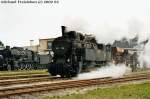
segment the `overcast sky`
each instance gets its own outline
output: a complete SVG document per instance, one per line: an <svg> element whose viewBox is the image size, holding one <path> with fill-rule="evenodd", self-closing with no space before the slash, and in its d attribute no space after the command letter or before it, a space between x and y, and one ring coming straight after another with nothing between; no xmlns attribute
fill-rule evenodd
<svg viewBox="0 0 150 99"><path fill-rule="evenodd" d="M90 34L94 34L97 38L99 42L110 42L115 39L118 39L124 36L133 37L138 32L140 36L145 37L150 33L150 0L59 0L59 4L0 4L0 39L5 45L18 46L24 46L29 45L29 40L33 39L37 42L39 38L48 38L60 36L61 34L60 25L68 25L70 30L75 30Z"/></svg>

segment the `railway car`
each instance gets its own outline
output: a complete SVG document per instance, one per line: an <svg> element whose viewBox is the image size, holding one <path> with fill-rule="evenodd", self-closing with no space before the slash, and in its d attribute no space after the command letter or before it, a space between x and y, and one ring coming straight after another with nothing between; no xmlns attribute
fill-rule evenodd
<svg viewBox="0 0 150 99"><path fill-rule="evenodd" d="M141 64L138 62L138 55L141 51L137 49L133 48L124 48L116 47L112 47L112 53L111 51L112 55L112 61L115 65L116 64L122 63L127 65L125 66L130 66L132 70L132 71L136 71L137 67Z"/></svg>
<svg viewBox="0 0 150 99"><path fill-rule="evenodd" d="M108 63L109 62L113 62L113 60L116 64L120 63L124 63L127 62L127 59L131 60L132 54L129 54L129 49L126 49L114 47L113 46L109 44L105 45L106 44L101 44L97 43L96 38L91 35L84 35L75 31L66 31L66 30L65 26L62 26L62 36L59 37L55 39L52 43L52 51L54 52L54 56L51 63L48 65L48 69L49 73L53 76L59 75L62 77L73 77L82 72L90 68L96 67L98 65L104 65ZM131 61L130 63L127 64L131 64Z"/></svg>

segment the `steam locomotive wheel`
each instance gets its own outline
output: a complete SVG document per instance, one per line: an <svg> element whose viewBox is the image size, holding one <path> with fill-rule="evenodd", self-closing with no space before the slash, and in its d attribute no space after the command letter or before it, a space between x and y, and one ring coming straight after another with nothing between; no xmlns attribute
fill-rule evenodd
<svg viewBox="0 0 150 99"><path fill-rule="evenodd" d="M32 66L32 64L30 62L28 69L31 70Z"/></svg>
<svg viewBox="0 0 150 99"><path fill-rule="evenodd" d="M30 63L26 63L25 66L25 70L30 70L31 68L31 64Z"/></svg>
<svg viewBox="0 0 150 99"><path fill-rule="evenodd" d="M7 66L7 70L10 71L11 71L11 65L9 63Z"/></svg>
<svg viewBox="0 0 150 99"><path fill-rule="evenodd" d="M22 70L22 63L20 63L18 69L18 70Z"/></svg>
<svg viewBox="0 0 150 99"><path fill-rule="evenodd" d="M51 76L56 76L57 74L56 75L54 67L57 67L53 64L49 64L48 68L48 72L49 72Z"/></svg>
<svg viewBox="0 0 150 99"><path fill-rule="evenodd" d="M72 77L76 77L78 73L76 70L75 70L70 66L66 68L64 68L64 72L63 73L65 74L61 74L62 79L63 78L66 77L68 78Z"/></svg>
<svg viewBox="0 0 150 99"><path fill-rule="evenodd" d="M31 69L33 69L34 64L32 62L31 65Z"/></svg>
<svg viewBox="0 0 150 99"><path fill-rule="evenodd" d="M27 70L28 64L25 64L24 69Z"/></svg>
<svg viewBox="0 0 150 99"><path fill-rule="evenodd" d="M24 70L25 69L25 65L26 64L22 63L20 65L20 70Z"/></svg>

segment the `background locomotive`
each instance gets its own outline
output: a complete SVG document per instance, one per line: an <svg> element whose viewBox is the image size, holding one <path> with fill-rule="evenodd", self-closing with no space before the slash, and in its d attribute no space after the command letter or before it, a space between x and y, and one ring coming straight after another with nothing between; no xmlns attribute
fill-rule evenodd
<svg viewBox="0 0 150 99"><path fill-rule="evenodd" d="M16 70L20 69L21 70L36 69L45 69L47 68L47 64L50 63L51 57L51 55L50 54L46 56L44 56L30 50L24 49L20 47L15 47L11 48L8 46L6 46L6 49L2 42L0 42L0 70ZM42 60L47 60L44 62L42 62Z"/></svg>
<svg viewBox="0 0 150 99"><path fill-rule="evenodd" d="M133 70L135 69L138 63L137 60L137 50L135 49L120 48L115 46L109 45L111 44L106 45L97 43L96 38L90 35L83 35L74 31L66 31L65 27L63 25L62 27L62 36L59 37L55 39L52 43L52 51L54 52L54 56L51 63L49 64L48 69L49 73L54 76L59 75L62 77L72 77L77 76L77 74L86 70L92 67L95 67L99 65L105 65L106 63L113 62L117 64L120 63L124 63L131 66Z"/></svg>

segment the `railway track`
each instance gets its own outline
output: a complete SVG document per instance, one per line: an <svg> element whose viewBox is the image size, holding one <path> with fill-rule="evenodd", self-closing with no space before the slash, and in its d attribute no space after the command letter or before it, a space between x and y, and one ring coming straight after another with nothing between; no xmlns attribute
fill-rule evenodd
<svg viewBox="0 0 150 99"><path fill-rule="evenodd" d="M46 81L52 81L53 79L49 77L40 77L36 78L32 78L22 79L18 79L4 80L0 80L0 86L4 86L17 84L21 84L30 83L39 82L43 81L41 82Z"/></svg>
<svg viewBox="0 0 150 99"><path fill-rule="evenodd" d="M4 80L13 79L18 79L25 78L29 78L42 77L48 77L49 76L50 78L49 74L32 74L28 75L22 74L24 75L18 75L4 76L0 76L0 80Z"/></svg>
<svg viewBox="0 0 150 99"><path fill-rule="evenodd" d="M112 78L108 77L104 78L99 78L83 80L72 80L56 82L43 84L29 85L25 86L13 87L0 89L0 97L7 97L15 95L28 94L36 92L47 91L49 91L56 90L69 88L82 87L94 85L112 84L117 83L122 83L132 81L144 80L148 79L149 81L150 77L150 73L146 73L145 75L143 72L143 74L128 76L127 76L120 78Z"/></svg>
<svg viewBox="0 0 150 99"><path fill-rule="evenodd" d="M17 84L15 85L20 84L28 84L31 83L29 84L40 82L44 82L48 81L46 82L52 81L50 82L58 81L67 80L71 80L68 78L62 78L56 77L52 77L46 74L35 74L33 75L26 75L12 76L4 76L1 78L0 79L0 86L4 86L3 87L11 85L13 85ZM145 73L141 73L140 75L150 74L150 72L143 72ZM126 75L124 76L128 76L130 75ZM136 75L138 75L137 73Z"/></svg>
<svg viewBox="0 0 150 99"><path fill-rule="evenodd" d="M30 78L16 79L0 80L0 88L3 87L10 86L11 85L15 85L28 84L36 83L41 82L53 82L65 80L69 80L69 78L65 78L55 77L51 77L45 76L47 77L40 77Z"/></svg>
<svg viewBox="0 0 150 99"><path fill-rule="evenodd" d="M8 79L23 79L23 78L35 78L35 77L50 77L48 73L19 73L19 74L16 73L16 74L6 74L6 75L0 75L0 80L8 80ZM150 73L150 71L145 71L143 72L142 70L141 72L135 72L135 73L130 74L131 76L132 74L137 74L138 75L138 74L141 74L141 73L144 74L144 73ZM129 74L128 75L129 75Z"/></svg>

